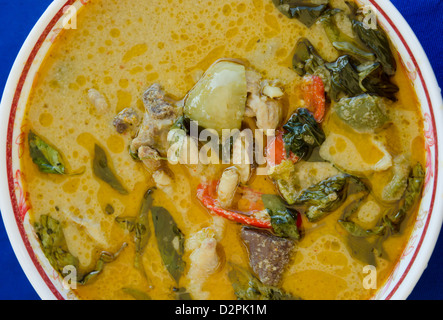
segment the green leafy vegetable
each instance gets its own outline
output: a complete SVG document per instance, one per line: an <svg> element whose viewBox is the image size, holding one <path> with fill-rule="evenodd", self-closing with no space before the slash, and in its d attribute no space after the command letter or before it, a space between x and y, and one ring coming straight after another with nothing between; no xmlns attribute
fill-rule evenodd
<svg viewBox="0 0 443 320"><path fill-rule="evenodd" d="M387 36L384 31L379 28L375 29L370 28L362 22L357 20L352 20L353 29L363 43L372 50L375 54L378 60L381 64L385 73L390 76L394 75L396 71L396 62L391 50L389 40Z"/></svg>
<svg viewBox="0 0 443 320"><path fill-rule="evenodd" d="M61 174L65 174L65 167L62 158L60 154L55 148L51 146L42 139L32 131L29 131L28 136L29 147L30 151L30 155L34 163L38 166L39 170L45 173Z"/></svg>
<svg viewBox="0 0 443 320"><path fill-rule="evenodd" d="M325 135L321 127L309 111L304 108L299 108L291 117L287 123L282 127L286 130L282 137L285 144L285 148L288 154L291 152L299 158L299 159L308 158L314 148L320 146L325 140Z"/></svg>
<svg viewBox="0 0 443 320"><path fill-rule="evenodd" d="M278 10L288 17L297 19L308 27L308 28L312 26L323 13L328 9L329 5L329 0L320 1L294 0L273 0L274 5L276 6Z"/></svg>
<svg viewBox="0 0 443 320"><path fill-rule="evenodd" d="M300 300L300 298L291 295L285 292L281 289L276 287L268 286L264 285L261 281L249 272L243 268L234 264L230 264L231 268L232 269L228 272L228 276L232 284L235 294L239 300Z"/></svg>
<svg viewBox="0 0 443 320"><path fill-rule="evenodd" d="M59 274L63 274L64 267L70 265L77 268L79 264L78 259L69 252L64 235L62 227L59 221L47 215L41 215L38 223L35 223L35 231L41 243L43 251L52 266Z"/></svg>
<svg viewBox="0 0 443 320"><path fill-rule="evenodd" d="M328 73L328 71L324 68L325 60L319 55L317 51L308 39L302 38L297 42L294 56L292 61L294 70L301 76L303 76L306 74L318 75Z"/></svg>
<svg viewBox="0 0 443 320"><path fill-rule="evenodd" d="M343 92L345 94L350 97L356 96L360 94L364 93L360 86L360 82L359 73L351 62L350 56L346 55L340 57L334 62L325 64L326 68L330 71L331 75L331 90L330 94L332 100L339 101L339 94Z"/></svg>
<svg viewBox="0 0 443 320"><path fill-rule="evenodd" d="M341 174L329 178L318 183L302 191L295 201L295 205L301 205L305 207L305 214L310 222L315 222L321 219L341 206L346 198L346 188L350 176Z"/></svg>
<svg viewBox="0 0 443 320"><path fill-rule="evenodd" d="M328 37L335 49L336 49L340 52L350 55L358 59L368 60L372 61L375 60L375 55L371 52L370 52L363 46L347 35L343 33L337 25L334 20L334 15L342 11L334 8L334 10L328 10L328 12L322 16L320 20Z"/></svg>
<svg viewBox="0 0 443 320"><path fill-rule="evenodd" d="M300 234L297 225L297 220L298 212L292 212L286 207L284 203L278 195L264 194L266 195L262 195L262 200L266 209L271 217L271 223L274 233L278 236L298 240L300 239Z"/></svg>
<svg viewBox="0 0 443 320"><path fill-rule="evenodd" d="M149 220L149 213L152 207L153 202L153 198L152 196L153 190L149 189L145 194L143 198L141 206L137 217L134 224L135 234L134 238L135 244L136 255L134 264L136 268L140 270L144 270L142 263L142 256L151 234L151 230Z"/></svg>
<svg viewBox="0 0 443 320"><path fill-rule="evenodd" d="M50 263L57 272L62 275L64 274L64 268L67 266L73 266L77 271L77 283L83 285L89 282L101 273L106 263L112 262L116 259L123 248L127 246L124 243L121 248L117 253L113 254L106 252L102 252L99 259L96 264L95 268L91 271L86 273L81 273L79 269L79 260L69 252L62 227L59 221L47 215L41 215L39 221L39 222L35 224L35 231L41 243L43 251Z"/></svg>
<svg viewBox="0 0 443 320"><path fill-rule="evenodd" d="M184 249L184 236L178 227L170 213L164 207L152 207L152 215L158 247L164 264L166 268L176 282L178 283L185 267L185 263L183 259Z"/></svg>
<svg viewBox="0 0 443 320"><path fill-rule="evenodd" d="M383 101L380 97L364 94L356 97L348 98L343 98L334 106L334 110L339 117L341 119L347 124L358 132L367 133L375 132L373 130L380 128L389 120L382 110Z"/></svg>
<svg viewBox="0 0 443 320"><path fill-rule="evenodd" d="M125 195L129 193L128 192L115 175L111 169L108 164L107 156L105 152L99 145L95 144L95 152L93 162L93 171L96 176L108 184L114 189L120 193Z"/></svg>
<svg viewBox="0 0 443 320"><path fill-rule="evenodd" d="M420 197L422 190L424 182L425 174L423 168L419 162L411 170L408 180L408 184L406 189L404 193L400 208L397 210L392 210L386 215L385 220L394 232L399 232L400 225L406 216L414 207L417 203Z"/></svg>

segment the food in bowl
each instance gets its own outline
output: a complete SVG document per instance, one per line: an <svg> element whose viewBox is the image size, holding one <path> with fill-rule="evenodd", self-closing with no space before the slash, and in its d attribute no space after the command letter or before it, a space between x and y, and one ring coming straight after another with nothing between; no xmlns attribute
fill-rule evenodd
<svg viewBox="0 0 443 320"><path fill-rule="evenodd" d="M61 31L36 76L23 122L27 137L21 164L29 197L31 221L43 252L53 269L68 280L76 297L80 299L370 299L384 283L402 254L410 235L423 188L426 159L422 117L416 93L388 37L376 20L351 1L313 1L259 0L236 2L184 1L180 2L92 1L78 13L77 29Z"/></svg>

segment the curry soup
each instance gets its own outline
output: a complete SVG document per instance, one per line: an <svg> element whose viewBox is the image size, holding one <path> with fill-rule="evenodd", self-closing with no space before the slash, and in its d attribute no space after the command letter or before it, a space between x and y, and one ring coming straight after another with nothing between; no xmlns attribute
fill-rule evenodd
<svg viewBox="0 0 443 320"><path fill-rule="evenodd" d="M28 136L22 163L31 210L31 218L48 259L59 273L65 265L74 264L82 278L73 292L79 299L237 299L295 298L308 299L369 299L382 286L398 261L409 237L416 214L416 205L403 209L420 174L412 171L419 164L425 164L422 117L415 93L397 54L393 54L397 71L382 79L397 89L382 96L363 92L353 95L337 89L337 61L350 50L337 50L330 38L331 17L341 29L343 43L356 37L346 17L352 16L352 8L343 1L313 1L326 17L309 26L297 17L289 18L284 6L277 6L270 0L220 1L177 1L91 0L77 15L77 29L61 31L37 75L30 97L23 127ZM215 78L227 70L232 74L232 93L204 93L205 100L229 99L228 108L239 108L241 128L277 129L283 142L268 136L264 140L279 142L284 152L265 175L255 174L260 165L204 164L170 164L155 137L152 144L140 139L144 130L155 121L158 136L166 133L157 125L171 119L157 112L160 107L173 107L173 125L185 132L178 141L189 141L186 128L179 119L199 120L201 90L207 89L202 80ZM309 72L306 61L300 74L294 67L294 56L313 47L308 58L320 56L326 67ZM354 106L375 107L382 117L355 125ZM296 137L299 121L321 132L318 145ZM268 109L265 118L260 118L261 109L252 102L255 93L266 108L277 108L277 126L272 125ZM376 267L376 288L364 286L368 264ZM387 66L373 57L357 67L360 76L371 67ZM319 89L306 81L308 75L324 88L320 95L304 95L306 88ZM276 275L256 260L279 261ZM249 297L242 278L253 279L255 293ZM278 226L274 215L277 211L294 224ZM276 249L277 256L269 256L258 249L263 244ZM45 171L36 159L39 154L54 166ZM49 234L60 227L64 239L53 240ZM392 218L393 211L407 213L399 222ZM310 196L324 195L319 204L312 205ZM260 90L249 89L258 74ZM212 118L209 110L209 124L222 121L219 114ZM304 140L303 149L297 149L290 142ZM141 151L153 153L156 157L141 157ZM310 45L300 46L300 39L308 39ZM384 122L375 128L367 128L378 120ZM229 189L232 177L240 179ZM323 106L326 110L318 119L317 114ZM341 12L331 14L331 8L340 8ZM309 97L315 100L314 107L308 104ZM280 294L269 295L269 287ZM194 91L197 105L191 106ZM235 97L240 103L229 105ZM126 121L130 115L138 121ZM219 184L211 189L212 180ZM326 69L332 77L323 76ZM267 203L278 204L271 209Z"/></svg>

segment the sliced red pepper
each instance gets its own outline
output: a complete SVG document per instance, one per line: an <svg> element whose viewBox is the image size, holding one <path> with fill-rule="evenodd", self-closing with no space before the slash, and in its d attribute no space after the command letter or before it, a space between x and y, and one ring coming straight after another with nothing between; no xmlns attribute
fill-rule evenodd
<svg viewBox="0 0 443 320"><path fill-rule="evenodd" d="M272 167L281 164L282 161L288 159L283 138L283 132L280 131L274 138L273 140L269 142L266 151L266 157L268 165ZM289 154L289 159L294 163L298 162L299 158L291 152Z"/></svg>
<svg viewBox="0 0 443 320"><path fill-rule="evenodd" d="M325 91L324 84L322 80L319 76L312 75L304 77L304 83L302 87L304 99L307 109L313 113L314 117L318 123L322 122L324 118L326 110L326 104Z"/></svg>
<svg viewBox="0 0 443 320"><path fill-rule="evenodd" d="M209 183L200 184L197 189L197 197L206 208L209 209L212 213L238 223L244 224L261 228L265 228L269 229L272 228L271 224L269 220L265 220L254 217L253 212L244 213L227 210L223 208L219 205L218 201L215 196L214 196L217 184L217 180Z"/></svg>

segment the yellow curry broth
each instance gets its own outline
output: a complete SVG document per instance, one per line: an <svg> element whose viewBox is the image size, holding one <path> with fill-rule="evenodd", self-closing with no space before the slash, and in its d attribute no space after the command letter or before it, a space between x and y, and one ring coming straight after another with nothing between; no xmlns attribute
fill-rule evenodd
<svg viewBox="0 0 443 320"><path fill-rule="evenodd" d="M133 161L127 149L131 139L129 135L117 135L111 123L116 113L129 106L142 110L141 93L154 82L160 83L173 98L181 99L191 89L204 71L216 60L222 58L240 59L267 78L281 80L287 95L287 117L301 105L300 78L290 68L295 44L300 37L307 36L323 56L333 59L336 54L319 25L307 30L303 25L280 14L270 0L231 1L176 1L92 0L79 14L77 21L78 29L61 32L38 73L31 95L24 123L26 129L32 129L61 151L70 173L84 168L84 174L61 176L41 173L31 161L27 146L22 161L31 207L31 219L36 222L42 214L49 214L62 222L70 252L79 258L83 270L92 269L101 251L115 252L125 243L129 244L114 262L107 264L100 276L85 286L79 286L74 292L82 299L125 299L131 297L121 289L128 287L144 291L155 299L174 299L171 289L176 285L163 266L155 240L154 229L143 258L147 279L133 267L134 257L133 236L118 226L114 220L116 216L136 216L143 194L154 185L150 173L141 163ZM304 235L284 276L282 288L305 299L367 299L375 292L362 288L363 265L350 255L345 243L345 232L336 223L341 213L335 212L316 224L303 221ZM412 159L424 163L424 149L418 107L411 84L400 67L394 80L400 87L399 100L388 113L402 124L388 128L384 138L388 149L395 154L412 151ZM183 167L169 166L179 182L174 186L179 190L174 197L159 190L154 191L154 204L163 206L170 211L182 232L187 236L211 224L211 216L195 197L196 188L200 181ZM226 260L248 266L248 253L240 238L240 225L227 221L220 251L225 258L217 272L207 279L202 290L209 292L210 299L234 299L235 295L227 275ZM123 196L93 175L91 164L95 142L107 151L109 162L130 193ZM411 216L402 236L389 238L385 247L391 261L378 261L378 286L385 281L402 251L415 219ZM102 115L88 101L87 90L94 87L105 96L110 110ZM250 186L263 192L277 192L268 178L257 175ZM389 180L390 171L368 176L374 185ZM325 130L343 130L329 115L324 125ZM362 151L364 141L358 135L345 131ZM179 285L185 287L189 282L185 275L189 265L189 253L185 254L187 267ZM116 211L110 215L105 213L106 204L111 204ZM213 168L213 177L218 178L222 166ZM334 6L345 7L344 1L333 1Z"/></svg>

